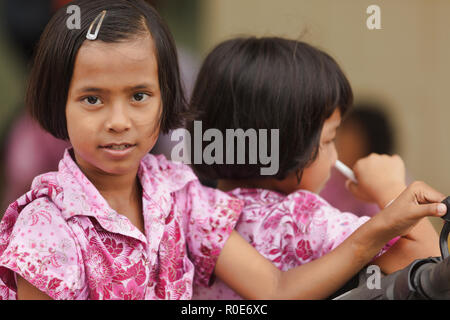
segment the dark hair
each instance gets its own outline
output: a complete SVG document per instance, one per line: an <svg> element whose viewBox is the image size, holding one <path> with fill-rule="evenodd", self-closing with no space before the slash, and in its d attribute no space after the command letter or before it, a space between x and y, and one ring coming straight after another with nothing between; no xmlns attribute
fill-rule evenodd
<svg viewBox="0 0 450 320"><path fill-rule="evenodd" d="M279 171L274 177L282 180L289 173L296 170L302 172L305 167L316 158L319 146L321 131L325 120L330 117L337 107L343 115L354 100L349 82L335 61L328 54L303 42L274 37L255 38L251 37L228 40L215 47L203 63L196 82L190 105L191 112L198 114L197 120L202 120L202 129L215 128L224 133L226 128L259 129L279 129ZM193 164L194 169L201 178L214 179L245 179L262 177L260 173L261 164L252 165L248 164ZM193 129L193 122L189 122L188 129L192 135ZM248 148L246 148L246 160L248 157ZM267 147L270 151L270 140Z"/></svg>
<svg viewBox="0 0 450 320"><path fill-rule="evenodd" d="M388 154L393 155L395 148L395 140L393 127L388 117L384 112L382 106L371 102L363 102L361 103L355 104L355 108L350 112L347 115L343 121L342 126L351 125L356 125L367 145L366 156L371 153Z"/></svg>
<svg viewBox="0 0 450 320"><path fill-rule="evenodd" d="M183 117L187 108L180 78L176 49L172 36L167 26L159 15L149 4L142 0L76 0L58 10L47 25L39 42L30 76L26 97L26 103L33 118L37 120L44 129L56 137L62 139L68 139L65 112L66 103L76 56L84 41L89 27L94 20L103 10L108 10L99 33L97 39L105 42L112 43L132 39L138 36L150 33L155 44L158 69L158 74L163 106L160 122L161 131L164 133L183 125ZM79 6L81 13L81 29L69 29L66 24L68 17L67 8L70 4Z"/></svg>

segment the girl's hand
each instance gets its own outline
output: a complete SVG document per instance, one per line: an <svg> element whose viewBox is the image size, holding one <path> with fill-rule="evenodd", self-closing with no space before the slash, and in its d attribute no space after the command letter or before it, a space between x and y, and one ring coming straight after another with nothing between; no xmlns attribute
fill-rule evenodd
<svg viewBox="0 0 450 320"><path fill-rule="evenodd" d="M403 160L397 155L392 156L386 155L372 154L367 157L361 159L356 162L353 168L355 176L358 182L355 183L350 180L346 181L346 186L354 196L364 201L377 203L380 208L384 208L390 201L394 199L406 188L405 179L405 168Z"/></svg>
<svg viewBox="0 0 450 320"><path fill-rule="evenodd" d="M423 218L427 216L431 216L442 217L447 211L446 205L440 202L446 198L442 193L435 190L423 182L414 182L395 199L390 205L375 216L384 222L385 230L389 230L392 238L396 236L406 236L416 224Z"/></svg>

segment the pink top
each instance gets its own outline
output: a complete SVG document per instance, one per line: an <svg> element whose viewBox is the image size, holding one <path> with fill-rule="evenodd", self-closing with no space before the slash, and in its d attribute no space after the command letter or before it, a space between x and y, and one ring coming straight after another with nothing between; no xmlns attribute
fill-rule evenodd
<svg viewBox="0 0 450 320"><path fill-rule="evenodd" d="M57 171L44 174L35 178L31 190L9 206L0 225L0 299L16 299L15 272L54 299L191 299L193 280L207 286L220 251L234 227L242 208L242 202L214 189L203 187L188 166L168 161L162 156L147 155L142 159L138 173L143 191L143 214L145 226L145 236L126 217L115 212L74 162L67 149Z"/></svg>
<svg viewBox="0 0 450 320"><path fill-rule="evenodd" d="M350 213L344 213L331 206L318 195L304 190L297 191L286 196L273 191L260 189L242 189L238 188L228 193L244 201L244 208L235 229L254 247L265 257L270 260L281 270L285 271L321 257L335 248L360 226L370 219L369 217L358 217ZM218 279L209 288L195 285L193 299L242 299L238 295ZM387 244L377 256L385 252L398 238L395 238Z"/></svg>
<svg viewBox="0 0 450 320"><path fill-rule="evenodd" d="M330 178L323 189L320 193L321 197L326 200L329 204L343 212L350 212L358 216L373 216L379 212L380 208L374 203L370 203L364 202L358 199L345 187L346 177L334 168L333 167Z"/></svg>

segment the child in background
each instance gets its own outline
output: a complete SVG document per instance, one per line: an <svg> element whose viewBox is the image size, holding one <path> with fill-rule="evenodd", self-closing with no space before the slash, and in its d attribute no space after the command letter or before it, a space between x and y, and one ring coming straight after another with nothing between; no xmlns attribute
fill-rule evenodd
<svg viewBox="0 0 450 320"><path fill-rule="evenodd" d="M203 187L188 166L167 161L164 157L148 154L160 132L166 132L180 125L186 112L175 47L169 31L154 9L141 0L77 0L70 4L79 6L82 13L80 29L67 29L66 24L66 7L59 10L47 25L38 47L29 83L26 100L32 115L45 130L62 139L69 139L73 148L66 150L57 172L46 173L35 178L29 191L9 206L0 225L0 298L10 299L191 299L194 278L197 283L209 284L213 274L247 298L324 298L340 286L374 256L393 237L403 234L423 216L444 214L439 209L443 195L425 185L416 185L408 190L377 218L367 223L337 250L339 257L331 255L321 261L282 272L262 256L233 229L242 209L242 202L218 190ZM318 267L328 267L331 262L338 264L336 272L326 275ZM320 289L311 293L311 284ZM356 259L349 267L349 259Z"/></svg>
<svg viewBox="0 0 450 320"><path fill-rule="evenodd" d="M193 164L195 171L202 177L218 180L218 188L244 201L244 209L235 228L247 241L281 270L287 271L300 265L308 267L312 264L316 265L315 275L311 271L311 276L316 282L305 280L304 285L309 288L312 297L322 290L322 297L327 297L327 284L313 277L326 277L330 272L336 276L360 260L357 255L350 257L338 256L347 239L381 216L382 212L371 219L342 212L331 206L318 195L324 185L337 158L334 139L341 120L352 103L352 91L349 83L337 64L329 55L303 42L277 38L238 38L220 43L207 57L199 73L191 102L191 111L197 114L205 131L211 128L219 129L225 137L225 129L279 129L279 171L273 176L260 175L261 164ZM405 167L399 156L373 155L358 162L353 169L359 183L351 186L359 195L371 199L383 208L405 190ZM384 272L391 273L404 267L413 260L439 254L438 237L428 221L424 218L411 230L401 235L406 237L391 240L372 263L378 264ZM210 288L195 286L193 298L198 299L237 299L242 298L222 281L216 281ZM329 264L323 266L314 263L330 258ZM223 154L232 150L227 139ZM193 135L194 122L189 123L188 128ZM246 160L250 158L247 147L245 156ZM267 150L272 150L269 140ZM375 241L378 235L368 241Z"/></svg>
<svg viewBox="0 0 450 320"><path fill-rule="evenodd" d="M393 155L395 150L394 145L394 131L387 115L382 111L381 106L371 103L361 103L356 105L345 117L337 133L336 140L336 147L340 160L349 167L353 167L357 160L366 157L372 153ZM379 207L375 204L365 202L356 198L348 189L343 187L347 178L333 167L330 178L321 192L320 196L333 206L344 212L351 212L358 216L373 216L379 211ZM407 185L411 182L407 177Z"/></svg>
<svg viewBox="0 0 450 320"><path fill-rule="evenodd" d="M4 189L1 188L0 219L8 205L24 193L29 190L33 177L46 172L56 170L65 149L71 145L67 142L57 139L41 128L29 115L24 107L22 100L17 103L13 116L9 118L3 117L4 124L8 123L5 129L5 133L0 144L1 169L4 176ZM42 0L28 1L7 0L3 2L0 20L5 23L2 29L16 51L16 55L22 58L20 62L28 72L34 49L44 28L57 8L69 2L68 0ZM29 19L32 13L33 19Z"/></svg>

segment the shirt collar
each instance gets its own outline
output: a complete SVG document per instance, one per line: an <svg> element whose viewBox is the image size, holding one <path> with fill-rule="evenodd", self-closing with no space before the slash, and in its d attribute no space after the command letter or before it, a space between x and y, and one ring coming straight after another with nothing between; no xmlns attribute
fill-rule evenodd
<svg viewBox="0 0 450 320"><path fill-rule="evenodd" d="M114 211L93 184L83 173L73 159L71 155L71 148L65 150L63 158L59 164L59 170L57 176L58 184L62 187L64 195L63 200L62 213L65 219L80 215L88 216L92 216L100 223L103 228L112 232L117 232L130 235L142 240L143 234L130 223L128 219ZM138 172L138 176L142 185L143 199L152 202L157 205L162 212L162 218L167 218L171 209L171 194L181 189L189 182L198 179L190 168L180 163L176 163L169 161L162 155L156 156L148 154L141 160ZM143 210L144 217L145 219L145 204Z"/></svg>

